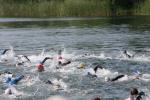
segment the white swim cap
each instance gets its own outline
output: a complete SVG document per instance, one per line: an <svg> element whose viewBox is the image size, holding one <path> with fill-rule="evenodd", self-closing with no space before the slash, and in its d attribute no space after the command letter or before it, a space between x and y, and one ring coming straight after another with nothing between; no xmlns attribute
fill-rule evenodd
<svg viewBox="0 0 150 100"><path fill-rule="evenodd" d="M105 81L107 82L111 80L110 79L109 77L105 77Z"/></svg>
<svg viewBox="0 0 150 100"><path fill-rule="evenodd" d="M10 88L8 88L5 90L5 94L10 95L12 94L12 92Z"/></svg>

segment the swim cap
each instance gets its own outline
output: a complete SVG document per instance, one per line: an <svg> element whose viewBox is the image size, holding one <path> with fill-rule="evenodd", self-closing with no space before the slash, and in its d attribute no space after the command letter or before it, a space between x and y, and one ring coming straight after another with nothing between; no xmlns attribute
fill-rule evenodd
<svg viewBox="0 0 150 100"><path fill-rule="evenodd" d="M54 84L49 80L45 83L48 84Z"/></svg>
<svg viewBox="0 0 150 100"><path fill-rule="evenodd" d="M144 96L145 96L145 92L141 91L139 94L139 95Z"/></svg>
<svg viewBox="0 0 150 100"><path fill-rule="evenodd" d="M130 92L132 96L133 95L138 95L139 92L138 92L137 88L132 88Z"/></svg>
<svg viewBox="0 0 150 100"><path fill-rule="evenodd" d="M82 64L79 65L79 68L85 68L86 65L82 63Z"/></svg>
<svg viewBox="0 0 150 100"><path fill-rule="evenodd" d="M39 64L38 63L37 68L39 72L44 71L44 67L43 64Z"/></svg>
<svg viewBox="0 0 150 100"><path fill-rule="evenodd" d="M92 99L95 100L99 100L101 99L97 96L96 96Z"/></svg>
<svg viewBox="0 0 150 100"><path fill-rule="evenodd" d="M61 57L60 55L58 59L62 59L62 55Z"/></svg>
<svg viewBox="0 0 150 100"><path fill-rule="evenodd" d="M5 91L5 94L11 95L12 93L11 89L9 88L8 87Z"/></svg>
<svg viewBox="0 0 150 100"><path fill-rule="evenodd" d="M109 77L105 77L105 81L107 82L111 80L110 79Z"/></svg>

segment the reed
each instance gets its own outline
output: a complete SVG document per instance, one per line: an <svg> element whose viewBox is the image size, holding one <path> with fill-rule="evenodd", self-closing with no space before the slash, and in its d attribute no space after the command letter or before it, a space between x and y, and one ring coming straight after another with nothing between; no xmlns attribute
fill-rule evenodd
<svg viewBox="0 0 150 100"><path fill-rule="evenodd" d="M102 16L112 16L131 15L150 15L150 0L0 0L0 16L3 17L69 17L80 17L89 16L93 17Z"/></svg>

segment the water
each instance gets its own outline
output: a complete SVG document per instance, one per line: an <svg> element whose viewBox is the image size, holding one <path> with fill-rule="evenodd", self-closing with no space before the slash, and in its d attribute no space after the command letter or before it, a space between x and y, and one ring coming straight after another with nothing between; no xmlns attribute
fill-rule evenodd
<svg viewBox="0 0 150 100"><path fill-rule="evenodd" d="M149 95L149 82L140 80L129 81L109 83L110 82L105 82L100 78L93 78L85 76L84 70L81 70L76 68L79 64L83 63L87 65L86 68L93 67L91 63L99 63L104 66L111 71L117 72L130 75L132 74L133 70L137 69L143 73L149 74L150 58L150 54L147 50L150 46L150 17L137 17L124 17L112 18L108 17L94 18L49 18L45 19L35 18L0 18L0 45L1 51L6 48L9 48L10 44L14 49L16 54L24 54L29 56L36 55L41 53L42 49L48 49L52 48L57 49L65 49L65 56L73 59L72 64L68 66L64 69L58 70L54 69L53 62L50 61L46 66L46 71L41 73L36 72L35 67L15 67L14 65L0 64L1 71L7 69L18 74L30 75L34 80L26 83L22 82L16 86L17 90L23 92L24 95L15 97L16 100L43 100L47 98L52 95L62 95L67 97L71 100L91 100L92 96L98 95L105 100L124 100L124 98L128 96L131 87L136 87L148 93ZM56 79L54 78L62 79L65 84L67 85L67 89L63 91L56 91L42 82L46 80L49 79ZM129 59L122 57L121 52L125 49L136 55L133 59ZM4 87L2 83L0 83L0 94L4 93ZM52 50L48 54L52 56L56 52ZM85 54L89 55L85 57L80 57ZM37 59L36 57L32 57L33 60Z"/></svg>

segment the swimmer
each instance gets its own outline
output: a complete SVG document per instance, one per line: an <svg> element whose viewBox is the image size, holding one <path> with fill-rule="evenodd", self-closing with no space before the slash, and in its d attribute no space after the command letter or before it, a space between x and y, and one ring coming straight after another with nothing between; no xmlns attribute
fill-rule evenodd
<svg viewBox="0 0 150 100"><path fill-rule="evenodd" d="M5 83L10 86L15 85L21 80L24 78L24 75L20 75L15 77L14 76L8 77L5 78L4 83Z"/></svg>
<svg viewBox="0 0 150 100"><path fill-rule="evenodd" d="M58 64L56 67L56 69L58 69L62 67L63 66L65 66L71 63L71 60L67 59L63 57L62 56L62 50L59 50L58 53L58 58L57 56Z"/></svg>
<svg viewBox="0 0 150 100"><path fill-rule="evenodd" d="M97 96L96 96L92 99L95 100L102 100Z"/></svg>
<svg viewBox="0 0 150 100"><path fill-rule="evenodd" d="M65 90L66 86L67 87L63 81L61 80L55 79L57 80L50 81L52 80L47 80L45 83L50 85L53 86L54 89L59 90Z"/></svg>
<svg viewBox="0 0 150 100"><path fill-rule="evenodd" d="M135 56L130 54L129 54L126 49L125 51L124 49L123 53L125 57L129 58L133 58Z"/></svg>
<svg viewBox="0 0 150 100"><path fill-rule="evenodd" d="M117 81L121 81L130 80L128 79L133 80L137 80L141 79L142 81L142 74L138 71L134 72L134 75L130 76L124 74L118 75L117 76L113 78L105 77L105 81L111 81L112 82Z"/></svg>
<svg viewBox="0 0 150 100"><path fill-rule="evenodd" d="M112 82L117 81L122 78L126 76L127 75L119 75L115 77L111 79L112 78L105 77L105 81L111 81Z"/></svg>
<svg viewBox="0 0 150 100"><path fill-rule="evenodd" d="M77 68L80 69L85 69L86 64L81 63Z"/></svg>
<svg viewBox="0 0 150 100"><path fill-rule="evenodd" d="M16 66L23 65L26 63L31 63L30 59L26 56L24 55L17 55L16 58L17 56Z"/></svg>
<svg viewBox="0 0 150 100"><path fill-rule="evenodd" d="M102 69L104 68L100 65L96 65L94 69L95 73L99 70L97 69Z"/></svg>
<svg viewBox="0 0 150 100"><path fill-rule="evenodd" d="M124 100L142 100L142 99L145 95L145 93L141 91L140 93L137 88L132 88L130 92L130 93L129 97Z"/></svg>
<svg viewBox="0 0 150 100"><path fill-rule="evenodd" d="M2 55L6 54L10 49L6 49L0 54Z"/></svg>
<svg viewBox="0 0 150 100"><path fill-rule="evenodd" d="M86 73L89 75L87 76L98 77L96 74L97 74L98 69L105 69L100 65L99 64L97 65L92 69L94 71Z"/></svg>
<svg viewBox="0 0 150 100"><path fill-rule="evenodd" d="M96 74L92 74L89 72L88 71L87 75L94 78L94 77L97 78L97 75Z"/></svg>
<svg viewBox="0 0 150 100"><path fill-rule="evenodd" d="M6 89L4 94L8 95L12 95L13 93L12 94L12 89L10 88L8 88Z"/></svg>
<svg viewBox="0 0 150 100"><path fill-rule="evenodd" d="M71 61L70 60L66 60L65 62L58 61L58 65L61 66L65 66L71 63Z"/></svg>
<svg viewBox="0 0 150 100"><path fill-rule="evenodd" d="M12 95L17 93L18 92L15 87L11 86L12 87L8 87L7 90L6 88L4 94L7 95Z"/></svg>
<svg viewBox="0 0 150 100"><path fill-rule="evenodd" d="M14 97L17 97L23 95L24 93L20 91L16 90L16 88L14 86L12 86L5 89L5 91L4 91L4 97L6 97L6 99L5 100L7 99L8 100L9 99L9 100L11 99L12 100L12 97L14 98ZM11 98L9 99L9 98Z"/></svg>
<svg viewBox="0 0 150 100"><path fill-rule="evenodd" d="M57 86L57 88L60 88L61 87L60 84L56 84L49 80L45 83L47 84L54 85L52 86Z"/></svg>
<svg viewBox="0 0 150 100"><path fill-rule="evenodd" d="M12 73L8 71L6 71L2 74L4 75L3 78L4 76L3 81L5 84L10 86L15 85L21 80L24 78L24 75L19 75L17 76Z"/></svg>
<svg viewBox="0 0 150 100"><path fill-rule="evenodd" d="M35 66L37 67L39 72L45 71L44 70L44 62L45 64L46 60L51 59L53 58L47 57L45 58L44 59L44 60L37 65Z"/></svg>
<svg viewBox="0 0 150 100"><path fill-rule="evenodd" d="M22 57L26 58L27 61L31 63L30 59L26 56L25 55Z"/></svg>
<svg viewBox="0 0 150 100"><path fill-rule="evenodd" d="M6 49L1 53L0 58L0 62L4 63L11 64L15 62L15 54L12 47L10 49Z"/></svg>

